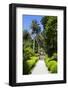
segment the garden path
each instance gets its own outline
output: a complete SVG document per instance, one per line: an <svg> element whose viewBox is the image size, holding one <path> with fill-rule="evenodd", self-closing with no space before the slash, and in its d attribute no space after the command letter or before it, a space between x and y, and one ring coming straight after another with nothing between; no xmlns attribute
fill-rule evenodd
<svg viewBox="0 0 68 90"><path fill-rule="evenodd" d="M32 71L31 75L32 74L48 74L49 72L44 62L43 58L40 58L37 63L33 70Z"/></svg>

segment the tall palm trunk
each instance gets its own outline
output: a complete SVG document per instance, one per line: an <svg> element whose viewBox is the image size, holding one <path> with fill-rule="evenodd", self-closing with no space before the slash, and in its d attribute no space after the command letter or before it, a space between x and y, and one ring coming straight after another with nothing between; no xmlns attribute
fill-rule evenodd
<svg viewBox="0 0 68 90"><path fill-rule="evenodd" d="M35 52L35 37L33 40L33 52Z"/></svg>
<svg viewBox="0 0 68 90"><path fill-rule="evenodd" d="M37 42L37 46L38 44L37 49L38 54L39 52L39 46L38 39L36 40Z"/></svg>
<svg viewBox="0 0 68 90"><path fill-rule="evenodd" d="M38 44L38 54L39 52L39 42Z"/></svg>

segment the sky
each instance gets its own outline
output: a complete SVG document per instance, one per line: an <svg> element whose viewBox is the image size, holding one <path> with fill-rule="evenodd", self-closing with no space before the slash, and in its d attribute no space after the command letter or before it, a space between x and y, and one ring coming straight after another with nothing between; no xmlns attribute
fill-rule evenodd
<svg viewBox="0 0 68 90"><path fill-rule="evenodd" d="M23 30L27 30L30 34L31 32L31 24L32 20L37 20L37 21L39 24L41 28L41 32L43 30L43 26L42 26L41 22L40 22L43 16L33 15L24 15L22 16L23 26Z"/></svg>

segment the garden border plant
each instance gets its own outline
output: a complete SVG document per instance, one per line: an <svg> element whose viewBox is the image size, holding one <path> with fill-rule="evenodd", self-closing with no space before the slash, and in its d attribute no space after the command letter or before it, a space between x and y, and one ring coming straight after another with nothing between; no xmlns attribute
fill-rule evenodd
<svg viewBox="0 0 68 90"><path fill-rule="evenodd" d="M57 65L58 60L57 62L57 56L55 59L54 55L54 53L52 57L48 57L48 55L46 53L44 60L45 64L47 67L50 73L57 73L58 71L57 72L58 66L57 68L58 63Z"/></svg>

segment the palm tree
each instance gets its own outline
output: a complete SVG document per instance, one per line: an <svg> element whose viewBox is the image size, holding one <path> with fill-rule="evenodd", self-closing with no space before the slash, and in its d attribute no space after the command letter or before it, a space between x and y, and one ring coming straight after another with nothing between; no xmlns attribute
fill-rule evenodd
<svg viewBox="0 0 68 90"><path fill-rule="evenodd" d="M35 49L35 40L37 39L35 39L38 34L40 33L41 29L37 21L36 20L32 20L31 27L32 31L32 35L34 35L33 38L34 36L33 41L33 53Z"/></svg>

